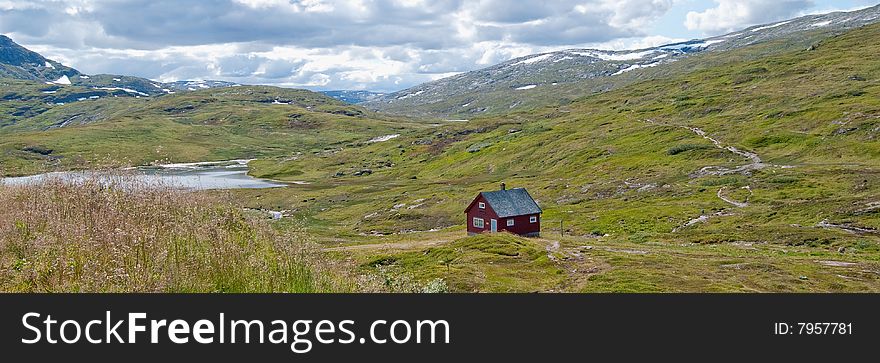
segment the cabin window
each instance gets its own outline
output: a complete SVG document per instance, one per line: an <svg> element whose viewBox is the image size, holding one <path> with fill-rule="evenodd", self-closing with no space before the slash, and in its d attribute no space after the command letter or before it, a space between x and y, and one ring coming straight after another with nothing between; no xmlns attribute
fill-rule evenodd
<svg viewBox="0 0 880 363"><path fill-rule="evenodd" d="M481 218L473 218L473 226L476 228L484 228L484 220Z"/></svg>
<svg viewBox="0 0 880 363"><path fill-rule="evenodd" d="M485 209L486 207L485 203L484 202L480 202L479 201L478 206L481 209Z"/></svg>
<svg viewBox="0 0 880 363"><path fill-rule="evenodd" d="M537 221L537 216L530 216L530 223L536 223Z"/></svg>
<svg viewBox="0 0 880 363"><path fill-rule="evenodd" d="M514 222L515 223L513 218L507 220L506 225L509 227L514 226Z"/></svg>

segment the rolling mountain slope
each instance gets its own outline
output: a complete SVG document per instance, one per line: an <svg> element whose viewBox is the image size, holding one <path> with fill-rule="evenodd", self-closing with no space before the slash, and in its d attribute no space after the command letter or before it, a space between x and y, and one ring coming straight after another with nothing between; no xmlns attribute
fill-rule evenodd
<svg viewBox="0 0 880 363"><path fill-rule="evenodd" d="M246 86L220 81L183 81L163 83L137 77L104 74L86 75L43 57L2 36L0 43L0 175L28 174L47 170L88 168L97 165L148 164L162 159L183 162L284 155L288 157L297 153L316 152L369 141L374 138L423 127L423 123L381 115L312 91L262 86ZM368 96L359 92L349 96Z"/></svg>
<svg viewBox="0 0 880 363"><path fill-rule="evenodd" d="M425 126L419 123L380 115L311 91L263 86L245 86L207 89L165 95L160 97L116 97L102 95L72 103L46 105L46 97L61 99L83 96L82 92L95 92L79 86L67 86L46 95L42 90L52 86L30 81L0 80L0 111L9 114L21 114L0 122L0 174L18 175L57 169L77 169L105 165L143 165L159 160L189 162L274 156L296 157L297 153L321 152L364 142L383 135L396 134Z"/></svg>
<svg viewBox="0 0 880 363"><path fill-rule="evenodd" d="M819 40L858 27L877 22L880 17L880 5L858 11L813 15L767 25L755 26L742 31L716 37L639 50L617 52L586 49L576 49L532 55L515 59L490 67L427 83L366 102L364 106L375 110L403 115L469 119L482 114L498 114L524 108L569 101L585 94L605 91L659 74L691 71L694 65L674 67L680 61L701 54L727 51L778 39L789 40L778 49L764 49L763 55L786 51L794 47L807 47Z"/></svg>

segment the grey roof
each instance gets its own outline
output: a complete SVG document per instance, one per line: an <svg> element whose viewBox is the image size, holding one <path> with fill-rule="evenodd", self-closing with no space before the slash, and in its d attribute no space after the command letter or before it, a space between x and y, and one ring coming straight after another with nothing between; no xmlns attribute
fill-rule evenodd
<svg viewBox="0 0 880 363"><path fill-rule="evenodd" d="M500 218L523 215L537 214L543 212L534 200L524 188L515 188L513 189L501 190L481 193L498 216Z"/></svg>

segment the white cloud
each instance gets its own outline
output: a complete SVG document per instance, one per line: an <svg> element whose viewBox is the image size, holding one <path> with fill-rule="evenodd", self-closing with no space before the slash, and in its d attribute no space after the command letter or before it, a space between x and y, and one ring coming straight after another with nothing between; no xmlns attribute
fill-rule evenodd
<svg viewBox="0 0 880 363"><path fill-rule="evenodd" d="M39 8L38 4L36 4L29 2L25 2L4 0L0 0L0 11L16 10L33 9Z"/></svg>
<svg viewBox="0 0 880 363"><path fill-rule="evenodd" d="M393 91L433 79L487 66L529 54L569 48L595 47L615 49L653 45L665 38L645 36L652 23L668 11L675 0L525 0L521 1L473 0L215 0L209 6L200 0L37 0L24 2L0 0L0 33L8 34L16 41L47 56L89 74L100 73L128 74L164 81L191 79L214 79L245 83L333 89L367 89Z"/></svg>
<svg viewBox="0 0 880 363"><path fill-rule="evenodd" d="M611 14L609 24L615 27L630 27L643 28L647 26L670 10L674 4L674 0L602 0L598 6Z"/></svg>
<svg viewBox="0 0 880 363"><path fill-rule="evenodd" d="M304 12L313 12L320 13L331 12L335 9L332 3L319 0L306 0L294 1L292 2L288 0L232 0L235 2L246 6L252 9L277 9L290 11L295 13Z"/></svg>
<svg viewBox="0 0 880 363"><path fill-rule="evenodd" d="M690 30L698 30L710 34L715 34L732 31L753 25L777 21L795 16L814 5L813 1L809 0L715 0L716 6L701 12L692 11L687 13L684 25Z"/></svg>

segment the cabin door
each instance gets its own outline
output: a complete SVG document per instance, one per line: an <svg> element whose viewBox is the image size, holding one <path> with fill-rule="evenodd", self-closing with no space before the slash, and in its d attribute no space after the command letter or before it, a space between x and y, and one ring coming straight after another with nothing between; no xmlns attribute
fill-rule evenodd
<svg viewBox="0 0 880 363"><path fill-rule="evenodd" d="M497 232L497 220L495 219L491 219L490 223L491 231L492 233Z"/></svg>

